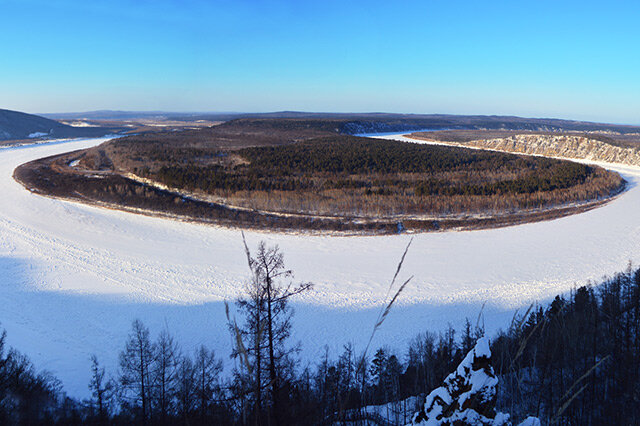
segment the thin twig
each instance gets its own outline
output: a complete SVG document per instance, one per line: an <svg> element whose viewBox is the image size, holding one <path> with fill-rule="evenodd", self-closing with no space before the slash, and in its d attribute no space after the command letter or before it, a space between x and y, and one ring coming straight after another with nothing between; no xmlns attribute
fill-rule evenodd
<svg viewBox="0 0 640 426"><path fill-rule="evenodd" d="M396 300L413 277L413 275L401 285L385 308L381 310L375 323L371 334L360 361L356 370L357 374L364 366L364 364L368 350L378 329L383 323L390 311L393 305ZM389 287L384 300L387 300L401 269L407 253L414 238L412 238L405 249Z"/></svg>

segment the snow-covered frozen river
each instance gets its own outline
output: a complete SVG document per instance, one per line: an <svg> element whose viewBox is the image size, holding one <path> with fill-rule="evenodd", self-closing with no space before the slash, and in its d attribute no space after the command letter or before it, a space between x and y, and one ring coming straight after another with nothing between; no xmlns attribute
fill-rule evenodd
<svg viewBox="0 0 640 426"><path fill-rule="evenodd" d="M187 351L202 343L215 349L229 367L231 339L226 328L223 301L234 298L248 277L240 230L166 220L87 206L31 194L11 178L16 166L32 159L96 145L105 139L94 139L0 149L0 295L2 302L0 324L8 330L9 342L30 356L38 368L46 368L60 378L71 396L88 395L89 355L95 352L113 374L132 320L140 317L155 334L164 326L177 335ZM629 181L630 189L608 205L585 213L551 221L490 230L423 234L416 235L404 265L402 277L415 276L374 341L374 347L385 343L403 352L407 341L420 331L440 331L449 323L459 327L467 315L475 320L485 301L484 320L489 332L508 325L515 309L548 299L575 286L624 269L630 261L640 262L640 168L611 166ZM297 280L315 282L315 290L296 302L295 339L302 341L303 359L317 359L326 344L336 353L348 341L363 349L400 256L412 236L338 237L247 232L247 240L252 247L262 240L281 246L287 266L294 270Z"/></svg>

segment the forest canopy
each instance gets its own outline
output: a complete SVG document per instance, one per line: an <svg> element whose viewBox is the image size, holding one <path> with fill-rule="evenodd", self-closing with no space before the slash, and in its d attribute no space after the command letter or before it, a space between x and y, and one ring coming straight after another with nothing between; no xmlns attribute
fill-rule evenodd
<svg viewBox="0 0 640 426"><path fill-rule="evenodd" d="M243 148L232 153L218 152L212 157L219 160L205 165L194 162L164 164L156 170L137 170L145 175L170 187L202 192L223 197L232 204L261 210L329 215L385 215L419 214L428 215L490 212L527 208L543 208L574 201L583 201L608 195L621 185L620 177L592 166L551 159L519 156L501 153L353 137L335 136L318 138L293 144Z"/></svg>

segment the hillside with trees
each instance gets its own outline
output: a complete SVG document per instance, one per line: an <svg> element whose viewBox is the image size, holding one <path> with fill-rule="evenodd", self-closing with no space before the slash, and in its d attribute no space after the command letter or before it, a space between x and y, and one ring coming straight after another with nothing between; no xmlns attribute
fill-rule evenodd
<svg viewBox="0 0 640 426"><path fill-rule="evenodd" d="M73 127L51 119L39 116L11 110L0 109L0 141L19 140L47 138L53 139L62 138L93 137L100 137L123 130L122 126L115 126L103 127L99 126L91 127Z"/></svg>

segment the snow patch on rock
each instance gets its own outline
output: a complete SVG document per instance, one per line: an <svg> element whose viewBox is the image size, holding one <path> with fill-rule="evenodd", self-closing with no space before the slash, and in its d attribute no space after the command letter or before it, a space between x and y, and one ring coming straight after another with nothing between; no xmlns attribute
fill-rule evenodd
<svg viewBox="0 0 640 426"><path fill-rule="evenodd" d="M466 425L507 426L511 425L509 414L496 412L495 408L497 393L498 379L494 372L491 361L491 353L488 339L484 337L479 339L476 345L466 356L454 372L449 375L444 381L443 386L435 389L428 395L423 409L414 415L411 425L418 426L440 426L451 425L462 426ZM519 426L539 426L541 422L536 418L530 417Z"/></svg>

